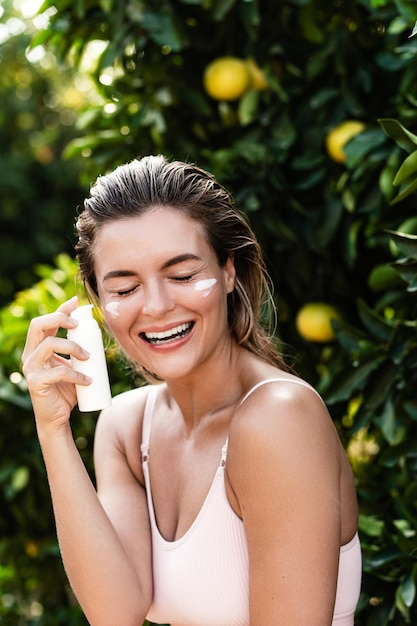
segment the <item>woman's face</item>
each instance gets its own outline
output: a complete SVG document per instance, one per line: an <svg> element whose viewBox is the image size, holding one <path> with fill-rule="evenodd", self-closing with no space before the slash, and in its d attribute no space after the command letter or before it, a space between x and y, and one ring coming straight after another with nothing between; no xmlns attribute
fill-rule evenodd
<svg viewBox="0 0 417 626"><path fill-rule="evenodd" d="M100 229L93 248L94 265L99 297L106 321L113 335L130 359L166 380L188 375L230 346L230 333L227 322L227 294L233 290L235 274L233 261L229 259L224 267L220 267L215 254L207 240L202 226L179 210L164 207L151 209L142 216L115 220L106 224Z"/></svg>

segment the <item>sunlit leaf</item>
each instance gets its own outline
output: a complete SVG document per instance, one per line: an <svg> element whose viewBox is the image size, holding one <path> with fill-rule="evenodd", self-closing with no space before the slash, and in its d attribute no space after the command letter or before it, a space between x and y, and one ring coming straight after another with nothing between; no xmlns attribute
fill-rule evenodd
<svg viewBox="0 0 417 626"><path fill-rule="evenodd" d="M405 604L408 608L412 606L416 595L416 586L412 572L411 571L407 577L403 580L400 586L400 590L401 596Z"/></svg>
<svg viewBox="0 0 417 626"><path fill-rule="evenodd" d="M417 176L417 150L409 155L405 160L399 169L393 181L394 186L398 186L404 182L408 178L415 173Z"/></svg>
<svg viewBox="0 0 417 626"><path fill-rule="evenodd" d="M369 516L364 514L360 514L359 519L359 529L363 532L372 537L380 537L384 529L385 524L383 520L378 518L374 516Z"/></svg>
<svg viewBox="0 0 417 626"><path fill-rule="evenodd" d="M400 147L409 152L412 152L416 150L417 142L417 136L403 126L398 120L389 118L380 118L378 121L387 135L393 139Z"/></svg>
<svg viewBox="0 0 417 626"><path fill-rule="evenodd" d="M393 231L387 230L390 236L397 246L401 252L408 257L417 259L417 235L407 234L402 233L397 231Z"/></svg>
<svg viewBox="0 0 417 626"><path fill-rule="evenodd" d="M391 202L391 205L397 204L416 191L417 191L417 179L416 179L408 184L405 184L403 188L398 194Z"/></svg>
<svg viewBox="0 0 417 626"><path fill-rule="evenodd" d="M417 33L417 22L416 22L409 37L410 38L416 35Z"/></svg>

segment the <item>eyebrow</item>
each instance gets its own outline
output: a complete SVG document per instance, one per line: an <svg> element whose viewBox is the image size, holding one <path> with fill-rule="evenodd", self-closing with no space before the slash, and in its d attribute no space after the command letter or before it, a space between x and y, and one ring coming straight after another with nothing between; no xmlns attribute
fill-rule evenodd
<svg viewBox="0 0 417 626"><path fill-rule="evenodd" d="M197 255L190 253L184 253L167 260L162 266L161 269L164 270L181 263L191 260L197 261L201 261L201 257ZM105 274L103 278L103 282L110 279L114 278L125 277L130 277L135 275L136 273L132 271L128 270L112 270Z"/></svg>

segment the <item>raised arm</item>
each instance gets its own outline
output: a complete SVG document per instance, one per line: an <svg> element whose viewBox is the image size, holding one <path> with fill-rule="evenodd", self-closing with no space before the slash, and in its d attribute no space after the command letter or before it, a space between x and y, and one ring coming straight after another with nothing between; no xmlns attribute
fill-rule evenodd
<svg viewBox="0 0 417 626"><path fill-rule="evenodd" d="M227 466L228 477L237 499L247 534L250 566L250 626L269 624L276 626L331 626L335 600L341 533L341 505L340 484L342 451L335 429L321 400L311 391L299 385L282 383L266 385L257 391L242 406L230 433Z"/></svg>
<svg viewBox="0 0 417 626"><path fill-rule="evenodd" d="M71 584L91 626L142 626L151 598L150 541L142 487L132 475L113 441L107 444L111 451L109 462L116 473L115 481L119 483L119 499L129 498L131 509L127 529L123 533L118 519L113 520L100 501L81 459L71 433L69 418L76 401L74 384L88 384L83 375L73 371L65 357L72 354L81 359L86 358L79 346L55 335L60 327L67 329L73 324L68 314L76 307L76 299L61 305L57 312L36 319L31 323L23 356L23 369L31 395L39 439L47 471L56 521L58 538L65 568ZM141 547L136 549L137 541Z"/></svg>

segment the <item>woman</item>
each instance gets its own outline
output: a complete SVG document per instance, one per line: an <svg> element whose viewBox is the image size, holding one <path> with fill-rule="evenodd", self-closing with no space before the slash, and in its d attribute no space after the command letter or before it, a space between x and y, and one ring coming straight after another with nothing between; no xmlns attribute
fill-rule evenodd
<svg viewBox="0 0 417 626"><path fill-rule="evenodd" d="M78 302L69 300L54 313L32 320L23 356L24 372L29 386L52 495L61 550L69 580L90 623L94 626L140 626L145 619L174 626L351 626L359 592L361 571L355 488L351 470L327 410L317 393L306 383L289 372L259 320L268 284L259 247L248 225L236 209L229 194L211 176L197 167L156 156L134 161L97 180L78 219L78 259L88 293L101 308L109 330L132 363L153 383L121 394L100 414L95 441L96 492L87 474L71 435L69 418L76 401L74 384L87 385L91 380L70 368L67 356L89 358L79 345L57 336L58 328L71 329L76 323L69 315Z"/></svg>

